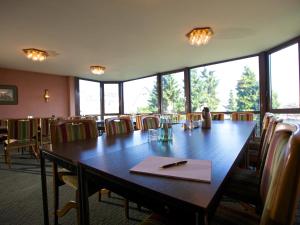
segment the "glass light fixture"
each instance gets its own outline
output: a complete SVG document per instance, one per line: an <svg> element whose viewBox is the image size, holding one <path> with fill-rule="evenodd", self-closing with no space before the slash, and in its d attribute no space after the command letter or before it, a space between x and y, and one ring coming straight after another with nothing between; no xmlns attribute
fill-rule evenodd
<svg viewBox="0 0 300 225"><path fill-rule="evenodd" d="M208 42L211 38L213 34L213 30L209 27L203 27L201 28L195 28L188 33L186 35L189 40L189 43L192 45L196 45L198 46L207 44Z"/></svg>
<svg viewBox="0 0 300 225"><path fill-rule="evenodd" d="M93 74L100 75L104 73L106 68L102 66L90 66L90 69Z"/></svg>
<svg viewBox="0 0 300 225"><path fill-rule="evenodd" d="M34 61L43 61L49 56L47 52L45 51L33 48L28 48L30 49L23 49L23 51L28 59L30 59Z"/></svg>
<svg viewBox="0 0 300 225"><path fill-rule="evenodd" d="M50 97L48 89L45 89L44 92L44 96L45 102L48 102Z"/></svg>

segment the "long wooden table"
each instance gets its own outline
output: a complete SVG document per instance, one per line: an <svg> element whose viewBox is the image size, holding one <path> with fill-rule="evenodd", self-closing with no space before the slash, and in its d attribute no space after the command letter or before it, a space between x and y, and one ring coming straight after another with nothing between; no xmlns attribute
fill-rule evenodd
<svg viewBox="0 0 300 225"><path fill-rule="evenodd" d="M173 126L174 137L172 142L147 142L147 133L139 132L110 139L104 135L97 140L69 143L63 145L53 146L52 151L42 150L41 164L44 168L43 159L47 158L63 166L72 165L68 168L78 172L80 199L80 214L81 224L89 225L89 213L87 187L88 179L96 179L103 186L129 199L158 212L173 215L188 215L187 222L193 224L204 224L208 217L215 209L221 195L224 184L231 170L238 161L246 147L248 141L252 136L255 126L255 122L214 121L211 129L205 130L200 128L189 131L183 131L179 125ZM196 182L130 173L128 170L149 156L162 156L212 160L212 183ZM48 224L48 210L46 206L47 200L45 194L45 181L43 167L42 176L44 203L44 212L45 224Z"/></svg>

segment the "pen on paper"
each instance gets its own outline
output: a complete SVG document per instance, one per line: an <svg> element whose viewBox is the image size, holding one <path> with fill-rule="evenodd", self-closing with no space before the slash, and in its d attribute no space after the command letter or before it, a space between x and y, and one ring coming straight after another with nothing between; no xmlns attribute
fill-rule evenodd
<svg viewBox="0 0 300 225"><path fill-rule="evenodd" d="M170 168L171 167L183 165L187 163L186 159L185 161L180 161L168 164L162 166L160 167L165 169L166 168Z"/></svg>

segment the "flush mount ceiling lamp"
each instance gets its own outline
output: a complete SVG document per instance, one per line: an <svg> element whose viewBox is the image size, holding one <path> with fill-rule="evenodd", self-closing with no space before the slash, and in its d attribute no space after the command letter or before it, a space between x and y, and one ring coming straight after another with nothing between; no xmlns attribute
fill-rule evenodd
<svg viewBox="0 0 300 225"><path fill-rule="evenodd" d="M28 48L30 49L23 49L23 51L28 59L30 59L34 61L43 61L50 55L45 51L33 48Z"/></svg>
<svg viewBox="0 0 300 225"><path fill-rule="evenodd" d="M196 45L198 46L207 44L208 42L211 38L213 34L213 30L209 27L203 27L201 28L195 28L188 33L186 35L189 40L189 43L192 45Z"/></svg>
<svg viewBox="0 0 300 225"><path fill-rule="evenodd" d="M103 74L106 68L102 66L90 66L90 69L93 74L99 75Z"/></svg>

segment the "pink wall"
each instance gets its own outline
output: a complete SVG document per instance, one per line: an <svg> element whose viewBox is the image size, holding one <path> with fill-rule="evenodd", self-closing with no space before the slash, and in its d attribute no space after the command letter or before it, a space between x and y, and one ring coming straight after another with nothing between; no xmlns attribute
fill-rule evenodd
<svg viewBox="0 0 300 225"><path fill-rule="evenodd" d="M74 91L74 85L71 85L71 79L67 76L61 76L39 73L0 68L0 85L16 85L18 89L18 105L0 105L0 118L23 118L29 115L36 117L49 117L52 115L63 117L69 116L71 111L73 112L74 106L70 104L70 97ZM50 99L46 103L43 97L45 88L49 90ZM71 104L75 104L73 100Z"/></svg>

